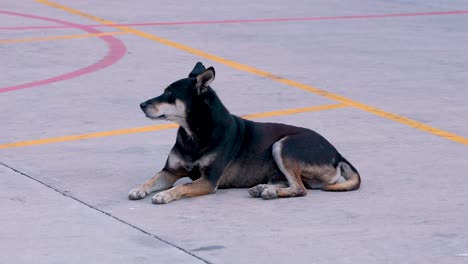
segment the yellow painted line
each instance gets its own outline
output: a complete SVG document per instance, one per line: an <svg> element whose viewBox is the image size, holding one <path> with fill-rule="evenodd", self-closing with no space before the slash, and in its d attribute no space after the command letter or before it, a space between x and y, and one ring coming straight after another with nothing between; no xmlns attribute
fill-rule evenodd
<svg viewBox="0 0 468 264"><path fill-rule="evenodd" d="M0 40L0 44L5 44L20 43L28 42L49 41L55 40L76 39L84 38L97 37L104 36L117 35L128 34L128 32L118 31L114 32L95 33L89 34L82 34L68 35L56 36L44 37L30 38L12 39L4 40Z"/></svg>
<svg viewBox="0 0 468 264"><path fill-rule="evenodd" d="M4 149L29 146L40 145L63 142L97 138L130 134L156 131L169 129L178 128L178 124L171 123L169 124L165 124L132 128L106 131L91 133L49 138L40 139L0 144L0 149ZM312 112L317 111L328 110L345 107L347 105L339 104L332 104L330 105L325 105L283 110L275 111L244 115L243 117L249 119L253 119L277 116L281 116L299 113Z"/></svg>
<svg viewBox="0 0 468 264"><path fill-rule="evenodd" d="M86 134L82 134L66 136L50 138L41 139L24 141L2 144L0 145L0 149L5 149L10 148L31 146L62 142L81 140L88 139L120 135L138 133L154 131L175 128L179 127L175 124L166 124L151 126L139 127L126 129L98 132Z"/></svg>
<svg viewBox="0 0 468 264"><path fill-rule="evenodd" d="M394 114L372 106L367 105L339 95L314 87L295 81L275 75L265 71L218 56L172 41L135 29L124 26L113 26L116 28L129 33L181 50L231 67L243 71L247 72L273 80L277 82L301 89L336 101L362 110L400 123L431 134L456 142L468 145L468 138L436 128L400 115ZM47 0L36 0L36 1L58 9L96 21L103 24L110 25L117 23L97 17Z"/></svg>
<svg viewBox="0 0 468 264"><path fill-rule="evenodd" d="M346 105L344 104L332 104L328 105L315 106L300 108L283 110L267 112L252 114L243 115L242 117L248 119L253 119L270 117L277 116L296 114L300 113L318 111L328 110L346 107Z"/></svg>

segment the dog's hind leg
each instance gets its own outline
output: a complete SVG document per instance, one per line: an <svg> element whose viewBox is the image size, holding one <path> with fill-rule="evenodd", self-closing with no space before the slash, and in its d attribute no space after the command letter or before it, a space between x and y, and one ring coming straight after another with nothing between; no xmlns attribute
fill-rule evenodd
<svg viewBox="0 0 468 264"><path fill-rule="evenodd" d="M291 156L285 155L284 150L285 145L293 136L291 137L286 137L280 140L273 145L273 157L280 170L284 175L288 181L289 187L285 187L279 188L276 186L272 188L267 188L263 190L261 194L262 198L267 199L272 199L280 197L289 197L304 196L308 193L301 179L301 167L297 160Z"/></svg>
<svg viewBox="0 0 468 264"><path fill-rule="evenodd" d="M141 185L133 189L129 192L128 196L130 200L136 200L141 199L145 197L152 192L163 190L167 189L173 185L180 177L173 174L165 170L159 172L154 176L150 179Z"/></svg>
<svg viewBox="0 0 468 264"><path fill-rule="evenodd" d="M288 186L287 182L283 181L279 182L278 182L266 184L259 184L253 187L248 190L249 194L253 197L261 197L262 192L267 189L272 189L283 188Z"/></svg>

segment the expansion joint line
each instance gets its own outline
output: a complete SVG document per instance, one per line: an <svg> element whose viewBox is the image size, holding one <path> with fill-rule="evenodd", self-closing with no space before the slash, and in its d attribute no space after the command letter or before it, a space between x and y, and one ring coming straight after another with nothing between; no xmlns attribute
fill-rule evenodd
<svg viewBox="0 0 468 264"><path fill-rule="evenodd" d="M121 223L139 231L160 241L163 243L173 247L198 259L208 264L212 264L212 263L196 255L191 252L164 239L143 229L132 224L110 213L98 208L63 191L53 186L33 177L10 166L0 161L0 165L9 169L15 172L46 187L52 190L85 206L101 213Z"/></svg>

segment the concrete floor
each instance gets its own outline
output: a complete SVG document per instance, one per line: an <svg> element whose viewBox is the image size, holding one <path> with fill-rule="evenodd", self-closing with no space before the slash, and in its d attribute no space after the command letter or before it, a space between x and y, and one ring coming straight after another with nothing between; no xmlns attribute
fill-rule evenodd
<svg viewBox="0 0 468 264"><path fill-rule="evenodd" d="M465 188L468 168L468 1L301 1L179 1L56 1L72 10L43 1L0 1L0 54L1 58L0 107L0 263L390 263L468 263L468 195ZM216 67L217 76L212 86L232 113L239 115L338 103L334 100L280 81L287 79L343 96L350 100L397 115L383 117L353 105L339 109L272 116L257 120L280 122L308 127L324 135L357 167L363 178L362 188L356 192L338 193L310 191L307 197L266 201L249 197L245 189L219 190L216 194L178 201L162 206L151 204L151 200L129 201L126 194L162 167L175 139L176 130L168 129L142 133L126 133L120 129L166 124L147 120L138 108L140 102L157 95L172 81L186 76L197 61ZM111 34L122 29L98 26L100 22L78 15L74 10L121 24L191 47L184 51L137 34ZM118 135L79 140L57 137L118 130ZM226 60L278 75L283 78L257 76L250 69L240 70ZM207 55L193 54L193 48L218 56L214 59ZM111 32L109 36L70 36ZM410 127L404 117L416 122ZM62 39L49 39L56 36L69 36Z"/></svg>

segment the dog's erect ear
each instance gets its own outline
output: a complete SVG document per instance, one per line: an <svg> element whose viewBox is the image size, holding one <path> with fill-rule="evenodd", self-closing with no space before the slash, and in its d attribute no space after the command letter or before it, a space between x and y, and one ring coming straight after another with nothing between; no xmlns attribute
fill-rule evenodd
<svg viewBox="0 0 468 264"><path fill-rule="evenodd" d="M201 62L197 62L193 69L190 73L188 77L190 78L194 78L196 77L204 71L206 70L206 69L202 63Z"/></svg>
<svg viewBox="0 0 468 264"><path fill-rule="evenodd" d="M197 82L196 86L199 94L203 93L207 91L207 88L212 82L215 78L215 71L213 67L209 67L209 68L197 76Z"/></svg>

